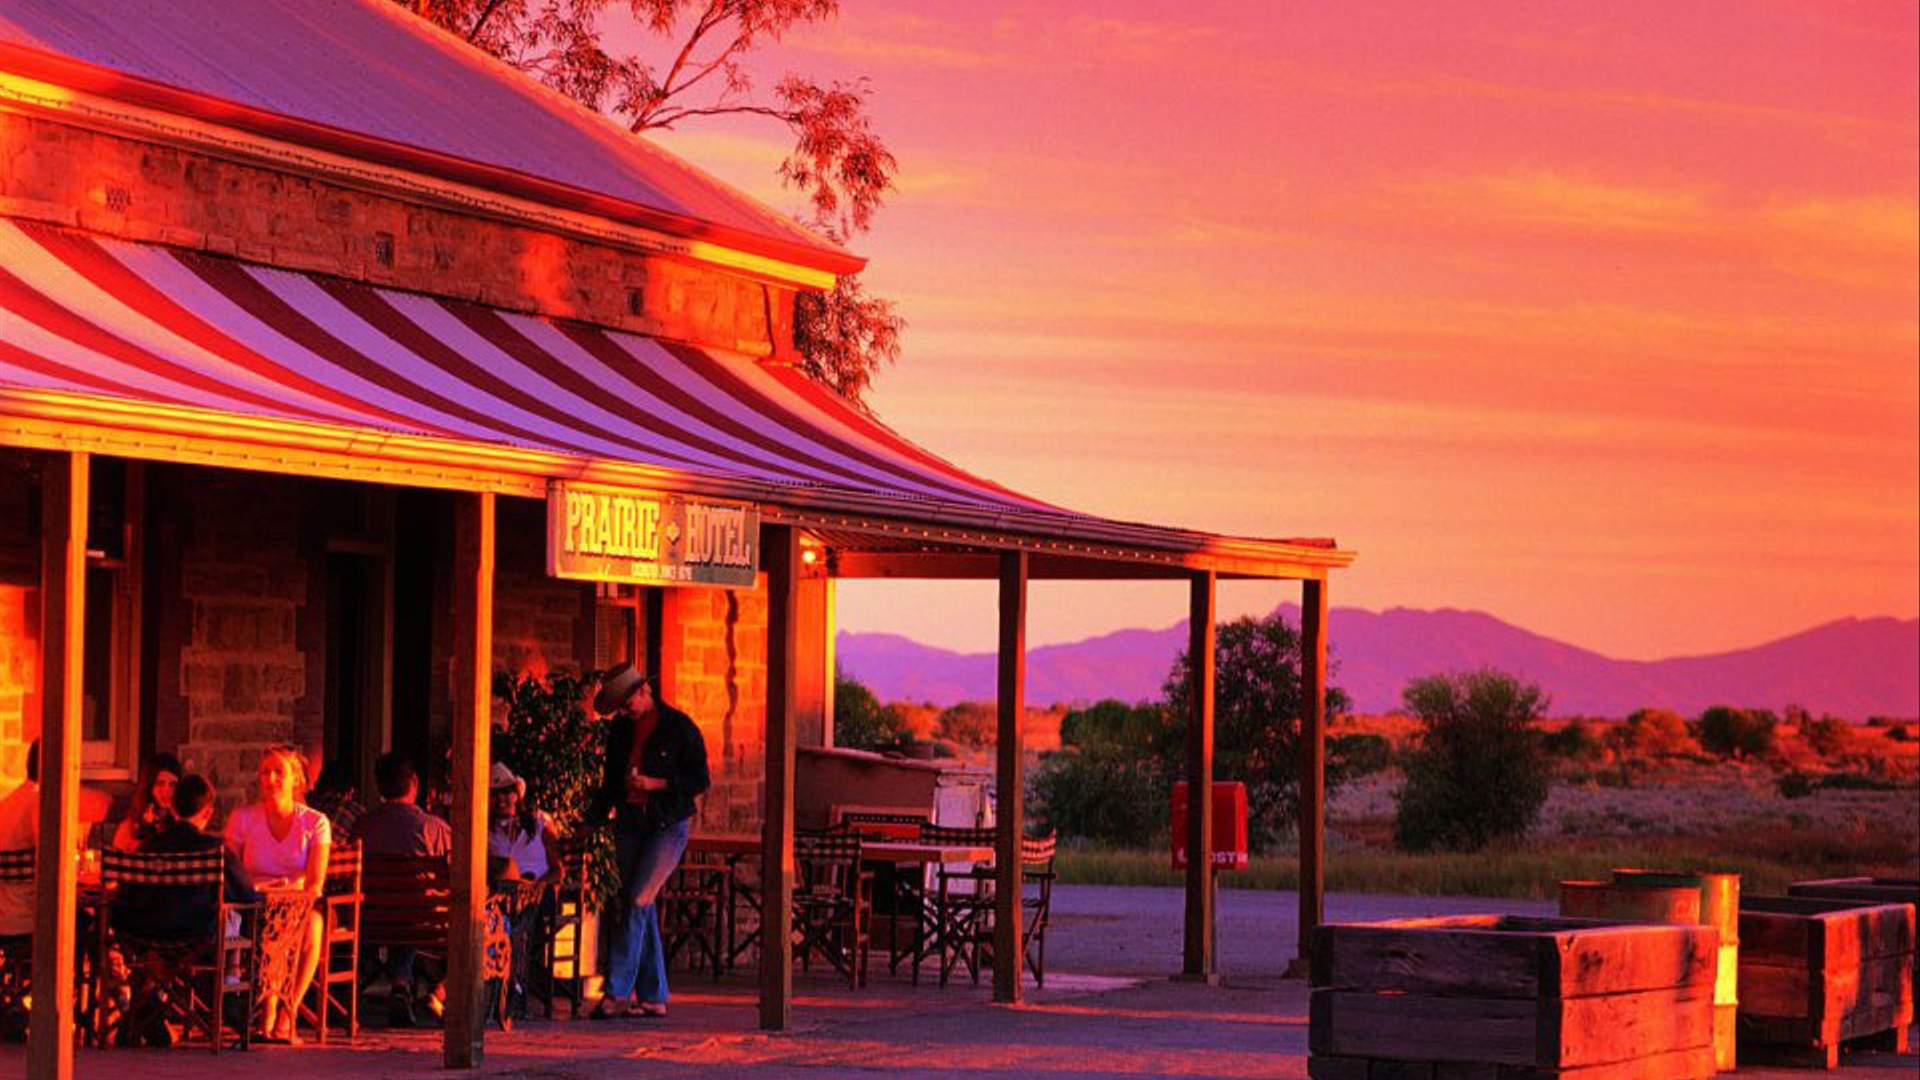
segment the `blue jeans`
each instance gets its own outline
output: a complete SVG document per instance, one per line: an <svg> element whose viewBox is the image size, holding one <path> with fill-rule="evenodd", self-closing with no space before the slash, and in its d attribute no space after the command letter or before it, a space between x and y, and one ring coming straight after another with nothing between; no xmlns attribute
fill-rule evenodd
<svg viewBox="0 0 1920 1080"><path fill-rule="evenodd" d="M640 1001L665 1003L669 998L664 950L654 903L669 876L676 869L687 844L691 819L657 830L642 830L636 821L616 821L616 854L622 873L624 902L607 913L610 924L610 943L606 983L606 996L622 1001L638 990Z"/></svg>

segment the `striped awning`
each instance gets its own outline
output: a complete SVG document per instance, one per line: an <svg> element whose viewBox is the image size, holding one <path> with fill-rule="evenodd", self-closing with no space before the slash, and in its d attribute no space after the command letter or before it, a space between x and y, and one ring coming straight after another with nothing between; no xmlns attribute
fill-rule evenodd
<svg viewBox="0 0 1920 1080"><path fill-rule="evenodd" d="M324 276L258 266L215 255L91 236L40 223L0 217L0 416L23 413L29 398L59 397L66 412L39 410L38 418L165 410L174 431L195 432L248 419L361 455L400 440L429 447L437 463L535 459L541 476L579 478L610 471L648 483L752 499L768 505L857 514L866 519L962 527L975 544L1007 534L1177 554L1186 566L1197 552L1259 563L1277 558L1347 559L1324 542L1233 540L1190 531L1119 522L1066 510L977 477L916 446L791 367L633 334ZM1126 557L1115 547L1078 547L1087 558ZM919 531L917 536L959 544L963 534Z"/></svg>
<svg viewBox="0 0 1920 1080"><path fill-rule="evenodd" d="M322 422L621 460L778 486L849 490L907 500L1061 512L968 473L912 445L795 370L641 336L172 249L94 238L26 222L0 221L0 383L184 405L263 417Z"/></svg>

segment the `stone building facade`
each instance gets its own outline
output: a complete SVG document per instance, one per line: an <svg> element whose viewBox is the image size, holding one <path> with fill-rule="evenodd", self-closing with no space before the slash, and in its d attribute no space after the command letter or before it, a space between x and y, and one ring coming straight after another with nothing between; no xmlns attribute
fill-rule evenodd
<svg viewBox="0 0 1920 1080"><path fill-rule="evenodd" d="M166 749L212 779L226 804L248 796L260 750L283 740L307 748L316 761L349 745L360 773L383 746L429 755L445 744L452 706L451 537L434 511L443 496L367 485L185 466L133 463L143 490L133 532L141 563L119 586L130 594L130 654L113 658L126 680L128 740L112 761L92 761L82 776L93 788L124 795L141 756ZM685 258L666 243L557 211L408 183L345 163L212 145L197 133L131 129L0 107L0 216L543 315L791 363L795 287L768 276ZM716 777L702 810L702 826L740 832L758 823L767 688L765 578L753 589L665 588L652 599L631 589L552 579L545 571L544 505L525 500L500 500L494 632L495 671L514 674L595 668L637 652L662 664L663 694L701 724ZM26 745L38 735L38 550L35 540L38 498L32 452L0 448L0 521L20 523L0 530L0 793L22 780ZM803 632L803 653L818 670L802 680L801 732L808 743L826 738L828 626L813 620ZM375 687L343 686L329 650L374 648ZM657 609L656 643L647 642L649 603ZM808 581L815 612L829 584ZM353 694L365 699L350 710L328 697Z"/></svg>

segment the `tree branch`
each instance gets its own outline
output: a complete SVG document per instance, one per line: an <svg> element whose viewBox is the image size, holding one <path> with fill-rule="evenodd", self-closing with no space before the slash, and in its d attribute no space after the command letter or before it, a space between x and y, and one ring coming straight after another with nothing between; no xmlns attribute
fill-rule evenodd
<svg viewBox="0 0 1920 1080"><path fill-rule="evenodd" d="M637 120L631 129L635 132L652 129L670 129L675 122L691 117L747 114L760 115L790 123L795 119L792 114L766 106L738 105L734 106L717 106L702 108L681 108L663 111L645 122Z"/></svg>
<svg viewBox="0 0 1920 1080"><path fill-rule="evenodd" d="M466 37L469 42L476 41L481 30L500 5L503 0L487 0L486 6L480 12Z"/></svg>

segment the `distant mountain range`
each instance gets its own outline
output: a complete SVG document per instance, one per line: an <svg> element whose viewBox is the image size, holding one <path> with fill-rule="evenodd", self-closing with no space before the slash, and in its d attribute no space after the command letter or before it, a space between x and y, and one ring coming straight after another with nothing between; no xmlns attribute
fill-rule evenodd
<svg viewBox="0 0 1920 1080"><path fill-rule="evenodd" d="M1484 613L1456 610L1335 608L1328 619L1334 684L1345 688L1360 712L1385 712L1397 708L1407 680L1435 672L1490 666L1534 680L1550 693L1555 715L1621 716L1643 706L1660 706L1691 714L1716 703L1779 708L1791 704L1860 720L1875 715L1910 717L1920 713L1920 620L1887 617L1837 620L1760 646L1715 654L1648 661L1618 660L1524 630ZM1032 648L1027 659L1027 700L1034 706L1088 702L1109 697L1132 701L1156 698L1173 658L1187 645L1185 621L1162 630L1125 630L1072 643ZM948 703L994 697L996 659L992 653L965 654L939 649L894 634L842 632L837 639L838 663L885 701ZM1298 607L1290 604L1279 609L1297 627Z"/></svg>

